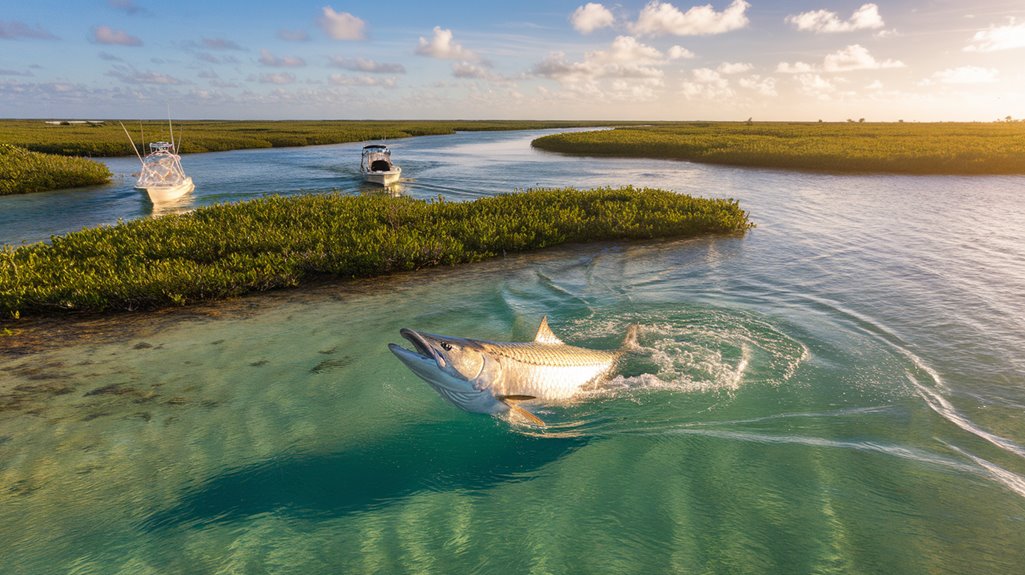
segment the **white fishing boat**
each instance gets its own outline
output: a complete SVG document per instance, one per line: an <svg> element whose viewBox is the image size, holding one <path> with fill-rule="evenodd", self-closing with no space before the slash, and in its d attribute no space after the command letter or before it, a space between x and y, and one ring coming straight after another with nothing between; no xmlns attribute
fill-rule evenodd
<svg viewBox="0 0 1025 575"><path fill-rule="evenodd" d="M140 155L129 135L132 146L141 162L141 169L135 185L135 189L146 191L151 201L155 204L162 203L177 199L194 190L195 186L191 177L186 176L182 167L180 156L173 140L172 130L172 142L164 141L149 143L150 151L144 158Z"/></svg>
<svg viewBox="0 0 1025 575"><path fill-rule="evenodd" d="M393 163L391 159L391 152L387 146L378 144L364 146L362 151L361 170L365 181L385 186L395 183L401 178L401 168Z"/></svg>

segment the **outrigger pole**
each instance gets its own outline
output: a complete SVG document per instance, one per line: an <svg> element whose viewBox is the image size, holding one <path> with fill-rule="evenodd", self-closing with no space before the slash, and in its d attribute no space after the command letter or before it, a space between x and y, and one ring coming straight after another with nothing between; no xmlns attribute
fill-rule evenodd
<svg viewBox="0 0 1025 575"><path fill-rule="evenodd" d="M133 149L141 163L144 163L143 159L138 150L133 140L127 130L119 120L119 123L126 134L129 138L132 145Z"/></svg>

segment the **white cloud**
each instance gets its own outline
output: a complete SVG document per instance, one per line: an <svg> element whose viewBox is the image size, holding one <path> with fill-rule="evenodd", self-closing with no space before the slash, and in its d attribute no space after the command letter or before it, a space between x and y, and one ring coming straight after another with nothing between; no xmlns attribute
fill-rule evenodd
<svg viewBox="0 0 1025 575"><path fill-rule="evenodd" d="M321 28L332 38L338 40L362 40L365 36L365 24L363 20L347 12L336 12L331 6L325 6L322 10L322 15L318 21Z"/></svg>
<svg viewBox="0 0 1025 575"><path fill-rule="evenodd" d="M575 62L568 61L565 54L561 52L552 53L545 60L534 66L532 74L558 81L564 89L578 98L586 98L592 101L628 101L632 98L645 101L653 99L658 89L662 88L664 73L660 67L667 62L666 56L656 49L644 44L629 36L618 36L606 50L598 50L586 53L583 61ZM550 92L545 90L546 97L550 96Z"/></svg>
<svg viewBox="0 0 1025 575"><path fill-rule="evenodd" d="M837 88L834 82L825 78L818 74L798 74L796 79L804 93L823 99L828 99L829 95L835 92Z"/></svg>
<svg viewBox="0 0 1025 575"><path fill-rule="evenodd" d="M118 79L125 83L130 84L167 85L179 85L184 83L184 82L172 76L161 73L149 71L140 71L130 66L119 64L106 73L107 75Z"/></svg>
<svg viewBox="0 0 1025 575"><path fill-rule="evenodd" d="M778 73L795 74L802 74L826 72L831 73L861 70L868 70L901 68L906 67L904 63L898 60L877 60L862 45L854 44L825 56L821 67L801 61L792 63L786 62L779 63L776 70Z"/></svg>
<svg viewBox="0 0 1025 575"><path fill-rule="evenodd" d="M631 64L648 65L657 63L663 60L663 55L655 48L641 43L631 36L618 36L612 43L608 51L596 51L589 54L592 59L602 62L622 64Z"/></svg>
<svg viewBox="0 0 1025 575"><path fill-rule="evenodd" d="M721 74L728 75L742 73L749 71L753 68L753 65L749 63L739 63L723 62L716 70Z"/></svg>
<svg viewBox="0 0 1025 575"><path fill-rule="evenodd" d="M305 61L301 58L294 56L277 57L272 54L266 49L262 49L259 61L262 65L272 67L302 67L306 65Z"/></svg>
<svg viewBox="0 0 1025 575"><path fill-rule="evenodd" d="M454 77L464 79L474 79L494 81L500 81L505 79L498 75L485 66L463 61L465 62L458 62L453 64L452 71Z"/></svg>
<svg viewBox="0 0 1025 575"><path fill-rule="evenodd" d="M978 67L976 66L963 66L956 68L952 68L939 71L932 75L932 79L945 84L973 84L992 83L997 80L998 72L996 69Z"/></svg>
<svg viewBox="0 0 1025 575"><path fill-rule="evenodd" d="M393 77L386 78L367 76L356 76L336 74L332 74L329 78L331 84L339 86L368 87L377 87L392 88L396 86L397 80Z"/></svg>
<svg viewBox="0 0 1025 575"><path fill-rule="evenodd" d="M280 85L290 84L295 82L296 78L293 74L287 73L272 73L270 74L265 74L255 77L255 80L261 83ZM254 79L253 77L250 77L250 81Z"/></svg>
<svg viewBox="0 0 1025 575"><path fill-rule="evenodd" d="M667 54L669 58L673 60L680 59L692 59L696 57L694 53L687 49L677 45L673 45L668 51Z"/></svg>
<svg viewBox="0 0 1025 575"><path fill-rule="evenodd" d="M129 46L136 47L143 45L142 40L123 31L115 30L107 26L98 26L93 29L93 41L100 44Z"/></svg>
<svg viewBox="0 0 1025 575"><path fill-rule="evenodd" d="M967 52L991 52L1025 47L1025 22L1016 25L1012 17L1007 25L999 27L991 25L989 29L976 32L970 44L962 49Z"/></svg>
<svg viewBox="0 0 1025 575"><path fill-rule="evenodd" d="M708 68L698 68L691 71L691 78L682 82L681 87L681 93L688 99L712 99L719 100L733 97L734 93L728 80L722 77L720 73Z"/></svg>
<svg viewBox="0 0 1025 575"><path fill-rule="evenodd" d="M589 34L595 30L613 25L615 18L612 12L599 3L587 3L586 5L578 7L573 13L570 18L572 26L578 31L584 34Z"/></svg>
<svg viewBox="0 0 1025 575"><path fill-rule="evenodd" d="M330 56L330 65L334 67L360 72L375 74L405 74L406 70L402 64L396 63L383 63L368 59L360 58L349 58L338 56Z"/></svg>
<svg viewBox="0 0 1025 575"><path fill-rule="evenodd" d="M421 36L419 40L419 45L415 53L421 55L441 59L448 59L466 61L479 61L480 57L472 51L465 48L453 40L453 32L449 29L443 29L436 25L433 29L433 35L431 41Z"/></svg>
<svg viewBox="0 0 1025 575"><path fill-rule="evenodd" d="M878 5L870 3L863 5L852 14L851 18L845 21L840 19L836 13L828 10L818 10L787 16L785 21L794 25L798 30L819 33L833 33L848 32L865 29L878 29L885 26L884 22L878 11Z"/></svg>
<svg viewBox="0 0 1025 575"><path fill-rule="evenodd" d="M757 74L752 76L741 78L737 81L738 85L745 89L752 90L763 96L770 97L774 97L778 95L776 88L776 80L773 78L763 78Z"/></svg>
<svg viewBox="0 0 1025 575"><path fill-rule="evenodd" d="M664 35L669 34L678 36L719 34L746 27L749 21L745 13L750 4L743 0L734 0L723 12L716 12L712 5L694 6L684 13L670 3L652 0L642 10L636 23L631 26L631 31L640 35Z"/></svg>
<svg viewBox="0 0 1025 575"><path fill-rule="evenodd" d="M862 46L855 44L825 56L823 67L824 71L831 72L896 68L903 68L906 64L897 60L890 60L878 61Z"/></svg>
<svg viewBox="0 0 1025 575"><path fill-rule="evenodd" d="M794 63L782 62L778 63L776 71L779 73L792 74L803 74L812 72L815 70L815 66L804 62L799 61Z"/></svg>

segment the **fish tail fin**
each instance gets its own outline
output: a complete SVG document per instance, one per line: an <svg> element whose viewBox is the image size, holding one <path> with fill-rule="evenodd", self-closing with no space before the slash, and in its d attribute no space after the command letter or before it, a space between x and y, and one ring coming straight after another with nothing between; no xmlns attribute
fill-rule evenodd
<svg viewBox="0 0 1025 575"><path fill-rule="evenodd" d="M639 324L630 324L627 329L627 332L622 345L623 350L632 351L639 349L638 338Z"/></svg>

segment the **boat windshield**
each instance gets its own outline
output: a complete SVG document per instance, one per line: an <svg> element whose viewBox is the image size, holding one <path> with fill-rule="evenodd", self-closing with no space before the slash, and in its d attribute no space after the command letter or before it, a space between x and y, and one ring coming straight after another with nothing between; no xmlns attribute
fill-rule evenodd
<svg viewBox="0 0 1025 575"><path fill-rule="evenodd" d="M170 144L160 142L149 145L153 151L143 159L142 168L137 183L141 187L172 186L177 185L185 181L186 177L180 163L180 157L172 153ZM166 146L157 147L161 144Z"/></svg>

